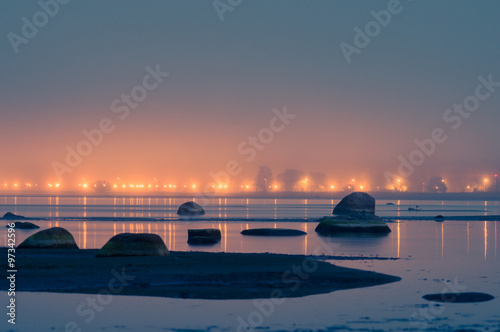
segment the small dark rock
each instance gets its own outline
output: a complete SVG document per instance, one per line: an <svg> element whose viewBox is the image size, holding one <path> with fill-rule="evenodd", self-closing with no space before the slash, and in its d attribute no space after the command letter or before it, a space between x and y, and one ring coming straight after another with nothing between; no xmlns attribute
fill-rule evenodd
<svg viewBox="0 0 500 332"><path fill-rule="evenodd" d="M300 236L305 235L308 233L302 231L293 229L275 228L260 228L256 229L252 229L244 230L240 233L243 235L260 236Z"/></svg>
<svg viewBox="0 0 500 332"><path fill-rule="evenodd" d="M188 244L195 245L207 245L214 244L218 243L221 239L221 233L219 229L189 229L188 232Z"/></svg>
<svg viewBox="0 0 500 332"><path fill-rule="evenodd" d="M395 204L391 202L385 204L388 206L394 206Z"/></svg>
<svg viewBox="0 0 500 332"><path fill-rule="evenodd" d="M39 226L34 224L30 222L15 222L14 224L14 228L19 229L35 229L40 228ZM9 227L8 225L5 227Z"/></svg>
<svg viewBox="0 0 500 332"><path fill-rule="evenodd" d="M458 303L467 303L484 302L489 301L495 298L494 296L484 293L480 293L468 292L466 293L450 293L430 294L422 296L426 300L435 302Z"/></svg>
<svg viewBox="0 0 500 332"><path fill-rule="evenodd" d="M7 212L3 217L2 219L7 220L21 220L26 219L26 217L14 214L10 212Z"/></svg>

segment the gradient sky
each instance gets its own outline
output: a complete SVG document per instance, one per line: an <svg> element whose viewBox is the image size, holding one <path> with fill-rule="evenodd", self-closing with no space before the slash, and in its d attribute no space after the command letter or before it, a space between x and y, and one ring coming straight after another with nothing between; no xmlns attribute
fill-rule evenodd
<svg viewBox="0 0 500 332"><path fill-rule="evenodd" d="M452 176L492 174L500 168L499 142L500 138L500 87L455 131L442 119L445 111L475 92L479 74L500 82L500 1L467 1L401 0L402 11L347 64L339 45L343 42L353 44L356 26L362 28L373 19L369 11L386 9L389 1L343 1L245 0L221 21L211 1L73 1L59 7L59 12L15 53L7 34L11 32L21 36L24 16L30 21L40 8L36 1L3 1L0 5L0 115L0 181L53 181L56 177L51 163L64 162L67 146L74 147L83 139L82 130L95 129L102 118L110 118L116 127L72 173L64 175L64 183L78 183L83 176L91 180L123 178L132 181L207 181L210 173L224 170L228 161L237 160L243 169L237 183L253 180L259 165L267 165L277 174L288 168L325 173L334 183L353 177L383 181L385 171L397 172L399 155L407 157L416 147L414 140L429 138L434 127L444 128L449 137L407 180L412 183L421 183L433 175ZM142 82L147 66L157 66L171 74L123 121L111 109L112 102ZM284 108L297 117L249 163L237 150L238 145L267 126L274 115L271 110Z"/></svg>

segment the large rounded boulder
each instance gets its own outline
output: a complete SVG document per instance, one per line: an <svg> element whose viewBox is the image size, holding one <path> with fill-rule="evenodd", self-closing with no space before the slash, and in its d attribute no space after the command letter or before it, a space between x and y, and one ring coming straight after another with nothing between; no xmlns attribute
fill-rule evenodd
<svg viewBox="0 0 500 332"><path fill-rule="evenodd" d="M322 235L338 235L344 233L373 233L384 234L392 232L383 219L375 215L364 213L353 213L348 215L335 216L331 217L324 217L318 221L320 222L315 231Z"/></svg>
<svg viewBox="0 0 500 332"><path fill-rule="evenodd" d="M161 237L156 234L141 233L137 234L133 233L122 233L113 237L97 252L96 257L110 257L143 256L166 256L170 254L168 249Z"/></svg>
<svg viewBox="0 0 500 332"><path fill-rule="evenodd" d="M204 215L205 213L204 209L198 204L194 202L186 202L179 206L177 213L178 215L183 216L191 216Z"/></svg>
<svg viewBox="0 0 500 332"><path fill-rule="evenodd" d="M206 245L215 244L221 241L221 233L219 229L188 229L188 244L193 245Z"/></svg>
<svg viewBox="0 0 500 332"><path fill-rule="evenodd" d="M71 233L65 229L58 227L54 227L52 228L40 231L34 234L29 237L17 247L21 249L26 248L49 249L79 249Z"/></svg>
<svg viewBox="0 0 500 332"><path fill-rule="evenodd" d="M348 214L355 213L360 213L375 214L375 199L370 195L366 193L362 192L354 192L349 195L343 198L336 206L333 211L333 214L338 215Z"/></svg>

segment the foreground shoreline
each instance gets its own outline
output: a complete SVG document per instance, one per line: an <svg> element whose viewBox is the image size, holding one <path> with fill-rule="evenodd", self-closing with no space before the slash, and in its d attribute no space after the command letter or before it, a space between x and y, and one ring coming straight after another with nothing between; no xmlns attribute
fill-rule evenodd
<svg viewBox="0 0 500 332"><path fill-rule="evenodd" d="M171 252L170 256L156 257L129 257L95 258L96 249L78 250L42 250L24 249L17 250L16 257L18 267L17 282L19 292L43 292L115 295L128 295L179 298L204 299L244 299L298 297L328 293L339 290L374 286L399 281L399 277L361 270L342 267L318 260L311 256L274 254L183 252ZM2 279L0 290L7 290L7 282ZM6 254L7 249L1 249Z"/></svg>

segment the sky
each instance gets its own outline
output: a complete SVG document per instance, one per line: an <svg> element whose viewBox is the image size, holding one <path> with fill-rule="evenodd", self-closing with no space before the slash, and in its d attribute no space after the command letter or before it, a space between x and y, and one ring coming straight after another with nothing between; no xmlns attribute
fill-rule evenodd
<svg viewBox="0 0 500 332"><path fill-rule="evenodd" d="M261 165L270 167L275 176L287 169L324 173L331 183L340 184L354 178L373 183L385 183L388 177L401 178L414 190L434 175L450 178L491 175L499 171L500 111L500 42L500 1L434 1L430 0L350 1L243 0L197 1L91 1L43 0L37 1L1 1L0 9L0 181L59 183L69 186L87 180L159 181L163 183L205 183L225 172L235 184L251 183ZM452 107L468 101L470 111L454 112ZM83 134L84 130L95 134L92 141ZM127 103L122 96L133 95L137 97ZM422 149L414 141L427 142Z"/></svg>

